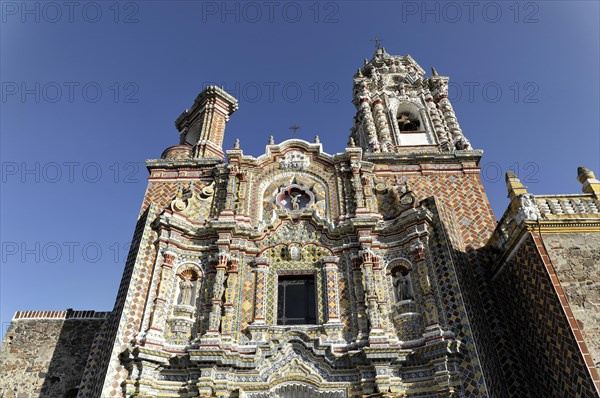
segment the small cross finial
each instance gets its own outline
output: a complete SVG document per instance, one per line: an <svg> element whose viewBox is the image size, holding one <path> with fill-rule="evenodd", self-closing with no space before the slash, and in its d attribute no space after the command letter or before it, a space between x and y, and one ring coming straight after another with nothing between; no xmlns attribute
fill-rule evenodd
<svg viewBox="0 0 600 398"><path fill-rule="evenodd" d="M295 136L296 136L297 130L301 129L299 128L301 127L296 124L293 124L293 125L288 128L293 132L291 133Z"/></svg>
<svg viewBox="0 0 600 398"><path fill-rule="evenodd" d="M375 43L375 47L376 49L380 49L381 48L381 44L382 40L376 37L375 38L370 40L370 41Z"/></svg>

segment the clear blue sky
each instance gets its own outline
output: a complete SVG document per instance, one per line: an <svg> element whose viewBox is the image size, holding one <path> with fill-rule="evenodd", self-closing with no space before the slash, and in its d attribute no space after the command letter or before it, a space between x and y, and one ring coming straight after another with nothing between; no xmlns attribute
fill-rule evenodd
<svg viewBox="0 0 600 398"><path fill-rule="evenodd" d="M1 2L1 9L1 206L1 238L2 247L0 307L3 332L16 309L60 310L65 308L111 310L146 184L145 158L158 158L163 149L178 142L174 121L209 81L223 86L240 100L240 109L232 117L226 131L225 148L230 148L237 136L246 154L261 155L271 133L278 142L290 137L289 125L300 124L299 137L311 140L318 133L327 153L343 151L355 110L351 102L352 74L374 52L373 37L380 37L389 54L410 54L428 72L431 66L451 78L450 95L463 130L475 148L483 149L484 183L497 218L507 205L503 176L508 169L516 169L532 193L580 193L580 184L575 180L577 166L584 165L600 173L599 156L599 7L596 1L478 2L311 2L196 2L188 1L78 2L69 7L62 2Z"/></svg>

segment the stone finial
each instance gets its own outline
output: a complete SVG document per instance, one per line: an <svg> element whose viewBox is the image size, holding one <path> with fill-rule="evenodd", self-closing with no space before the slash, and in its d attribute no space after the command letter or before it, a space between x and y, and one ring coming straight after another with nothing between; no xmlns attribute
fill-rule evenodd
<svg viewBox="0 0 600 398"><path fill-rule="evenodd" d="M273 145L275 144L274 137L275 136L271 135L269 137L269 145Z"/></svg>
<svg viewBox="0 0 600 398"><path fill-rule="evenodd" d="M520 180L514 173L510 171L506 173L506 183L508 192L508 196L511 201L516 197L522 194L528 193L526 187L522 184Z"/></svg>
<svg viewBox="0 0 600 398"><path fill-rule="evenodd" d="M432 74L432 76L439 76L438 72L437 71L434 67L431 68Z"/></svg>
<svg viewBox="0 0 600 398"><path fill-rule="evenodd" d="M320 143L320 139L318 135L315 135L314 143Z"/></svg>
<svg viewBox="0 0 600 398"><path fill-rule="evenodd" d="M354 138L352 137L350 137L348 145L350 146L348 147L354 148L356 146L355 143Z"/></svg>
<svg viewBox="0 0 600 398"><path fill-rule="evenodd" d="M236 138L235 141L234 145L234 149L240 149L240 142L239 138Z"/></svg>
<svg viewBox="0 0 600 398"><path fill-rule="evenodd" d="M359 77L363 77L362 69L360 67L357 71L356 76Z"/></svg>
<svg viewBox="0 0 600 398"><path fill-rule="evenodd" d="M595 179L595 175L593 171L583 166L579 166L577 170L578 174L577 178L578 178L579 182L583 184L586 180L591 179Z"/></svg>
<svg viewBox="0 0 600 398"><path fill-rule="evenodd" d="M582 184L582 190L584 193L593 194L596 198L600 197L600 182L595 176L594 172L586 167L580 166L577 170L578 174L577 177L578 181Z"/></svg>

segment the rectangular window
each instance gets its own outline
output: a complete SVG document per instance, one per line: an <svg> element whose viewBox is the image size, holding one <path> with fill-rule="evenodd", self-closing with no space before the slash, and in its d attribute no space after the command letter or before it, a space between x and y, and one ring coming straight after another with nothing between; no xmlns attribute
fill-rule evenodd
<svg viewBox="0 0 600 398"><path fill-rule="evenodd" d="M278 316L277 325L295 325L316 324L315 275L280 275L278 285Z"/></svg>

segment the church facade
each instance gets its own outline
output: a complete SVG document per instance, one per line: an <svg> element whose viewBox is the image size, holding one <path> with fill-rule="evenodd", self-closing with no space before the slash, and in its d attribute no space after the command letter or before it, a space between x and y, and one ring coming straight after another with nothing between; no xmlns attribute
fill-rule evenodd
<svg viewBox="0 0 600 398"><path fill-rule="evenodd" d="M17 313L2 347L0 387L6 396L151 397L545 397L596 397L599 391L600 335L600 182L585 167L578 170L584 193L577 195L533 196L513 174L506 175L510 206L499 222L494 217L480 178L481 150L473 149L461 129L448 97L448 77L427 73L409 56L391 56L381 47L353 77L353 103L357 110L345 152L328 155L317 138L311 143L296 138L276 144L271 137L262 156L246 156L237 140L233 149L222 150L227 121L237 108L237 100L218 87L207 87L176 121L181 143L165 150L160 159L146 161L150 174L132 246L112 313ZM58 331L70 322L93 324L95 332L63 350L86 351L73 376L50 384L51 359L39 380L15 387L25 372L17 360L32 324L49 317L59 318ZM62 375L73 373L62 364Z"/></svg>

